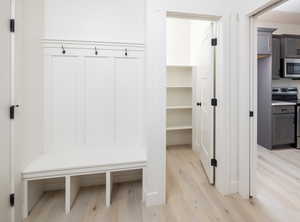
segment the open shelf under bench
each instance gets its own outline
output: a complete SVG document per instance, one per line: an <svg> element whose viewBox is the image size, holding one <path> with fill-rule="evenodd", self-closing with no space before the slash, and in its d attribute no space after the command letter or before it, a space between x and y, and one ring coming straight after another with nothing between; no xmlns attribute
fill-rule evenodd
<svg viewBox="0 0 300 222"><path fill-rule="evenodd" d="M22 177L24 182L24 202L23 217L26 218L29 212L28 200L30 199L29 182L35 181L39 181L57 178L64 178L65 182L65 211L68 215L79 191L80 185L78 177L85 175L106 174L106 204L109 208L111 201L111 195L113 183L113 178L112 173L116 172L142 169L143 177L143 200L144 198L144 180L145 174L144 170L147 162L146 153L146 149L142 148L123 149L119 148L114 148L110 149L80 149L69 152L49 153L43 154L29 165L22 173Z"/></svg>

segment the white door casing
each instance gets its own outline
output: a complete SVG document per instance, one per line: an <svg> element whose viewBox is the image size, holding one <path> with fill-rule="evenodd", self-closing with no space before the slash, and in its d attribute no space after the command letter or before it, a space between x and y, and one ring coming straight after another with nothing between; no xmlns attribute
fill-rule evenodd
<svg viewBox="0 0 300 222"><path fill-rule="evenodd" d="M11 82L10 71L11 73L10 64L10 38L9 25L11 2L10 0L1 0L0 5L0 71L0 133L1 137L0 142L1 153L0 158L0 211L0 221L11 221L11 212L9 204L9 195L11 191L10 185L11 185L10 178L11 180L10 171L10 157L11 159L10 150L10 128L11 130L9 115L9 110L11 95Z"/></svg>
<svg viewBox="0 0 300 222"><path fill-rule="evenodd" d="M200 88L199 83L200 81L197 68L193 68L193 101L193 106L192 104L193 110L192 122L193 132L193 150L197 152L198 154L200 151L200 125L201 120L200 118L201 112L200 108L201 104L200 99L201 99L200 94Z"/></svg>
<svg viewBox="0 0 300 222"><path fill-rule="evenodd" d="M207 175L208 179L211 184L214 184L215 180L214 175L214 168L211 164L211 159L213 159L215 155L215 151L214 136L215 133L214 108L211 103L211 99L215 97L215 79L214 74L215 70L214 65L215 58L214 51L211 42L214 37L214 28L215 24L213 23L209 28L205 30L205 37L201 40L201 57L199 63L199 70L197 79L199 88L198 93L199 98L198 100L201 104L199 110L200 121L199 144L200 158L204 169Z"/></svg>

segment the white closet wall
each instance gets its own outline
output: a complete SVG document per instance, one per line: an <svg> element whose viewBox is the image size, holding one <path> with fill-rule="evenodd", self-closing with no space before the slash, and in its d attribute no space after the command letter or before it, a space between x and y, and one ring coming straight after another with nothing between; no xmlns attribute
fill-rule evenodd
<svg viewBox="0 0 300 222"><path fill-rule="evenodd" d="M198 76L200 71L198 67L202 58L201 43L201 38L203 40L206 29L210 28L210 22L206 21L177 18L167 18L167 60L168 64L167 71L167 124L167 146L174 145L182 145L195 144L196 139L199 137L199 130L200 122L199 113L200 106L197 106L198 100L201 90L200 84ZM192 148L196 150L196 146Z"/></svg>
<svg viewBox="0 0 300 222"><path fill-rule="evenodd" d="M189 20L182 19L178 18L168 18L167 21L167 64L170 65L189 65L190 63L190 50L191 52L190 41L191 25Z"/></svg>

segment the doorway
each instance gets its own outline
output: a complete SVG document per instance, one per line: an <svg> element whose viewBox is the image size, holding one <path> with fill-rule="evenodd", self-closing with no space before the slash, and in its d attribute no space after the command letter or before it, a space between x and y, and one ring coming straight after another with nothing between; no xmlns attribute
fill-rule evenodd
<svg viewBox="0 0 300 222"><path fill-rule="evenodd" d="M299 191L300 185L297 180L300 170L300 153L298 147L297 139L299 123L298 111L299 85L299 79L287 75L288 67L296 65L286 63L291 57L297 60L297 39L300 38L300 26L298 17L300 14L300 10L295 12L298 1L288 0L290 1L280 1L275 4L264 9L252 16L251 21L252 30L251 41L254 45L254 52L251 56L252 60L251 65L253 69L252 76L254 80L252 86L252 95L254 110L257 110L257 117L251 131L253 138L257 138L251 150L250 156L251 160L250 171L250 196L254 196L260 201L269 201L275 209L278 207L290 210L289 215L297 210L296 204L300 199L295 193Z"/></svg>
<svg viewBox="0 0 300 222"><path fill-rule="evenodd" d="M166 128L167 162L167 174L172 174L177 172L170 170L175 165L179 168L187 162L195 163L203 173L198 172L203 175L210 184L215 184L215 171L216 163L215 159L216 153L215 134L216 136L216 107L217 103L216 94L216 70L217 22L207 20L183 17L172 14L168 16L167 21L167 102L166 115L167 119Z"/></svg>

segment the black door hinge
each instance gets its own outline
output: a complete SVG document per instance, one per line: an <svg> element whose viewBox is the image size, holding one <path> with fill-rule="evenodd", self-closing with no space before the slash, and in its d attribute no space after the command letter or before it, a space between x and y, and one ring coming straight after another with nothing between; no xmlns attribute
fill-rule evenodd
<svg viewBox="0 0 300 222"><path fill-rule="evenodd" d="M13 207L14 207L15 203L15 194L13 193L9 195L10 206Z"/></svg>
<svg viewBox="0 0 300 222"><path fill-rule="evenodd" d="M211 159L211 166L216 167L217 167L217 160L215 159Z"/></svg>
<svg viewBox="0 0 300 222"><path fill-rule="evenodd" d="M250 117L254 117L254 112L252 111L250 111L249 114Z"/></svg>
<svg viewBox="0 0 300 222"><path fill-rule="evenodd" d="M211 105L213 106L217 106L218 101L216 100L218 99L215 98L211 99Z"/></svg>
<svg viewBox="0 0 300 222"><path fill-rule="evenodd" d="M11 120L15 119L15 108L19 107L19 105L11 105L9 109L9 113L10 117Z"/></svg>
<svg viewBox="0 0 300 222"><path fill-rule="evenodd" d="M211 45L213 46L217 46L217 38L213 38L212 40L211 38Z"/></svg>
<svg viewBox="0 0 300 222"><path fill-rule="evenodd" d="M13 33L15 32L15 19L10 19L10 32Z"/></svg>

